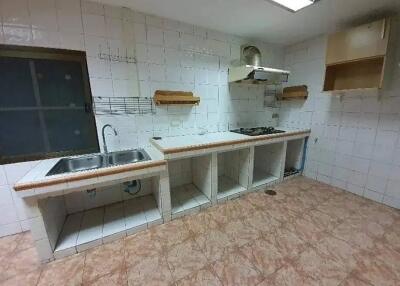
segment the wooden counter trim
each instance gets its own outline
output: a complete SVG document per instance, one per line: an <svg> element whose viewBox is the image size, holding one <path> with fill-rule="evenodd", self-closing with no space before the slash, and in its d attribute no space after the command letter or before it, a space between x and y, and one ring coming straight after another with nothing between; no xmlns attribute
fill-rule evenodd
<svg viewBox="0 0 400 286"><path fill-rule="evenodd" d="M287 133L282 133L263 136L252 137L244 139L234 140L217 143L213 143L201 145L195 145L187 147L181 147L177 148L165 149L159 148L162 153L166 154L174 154L184 152L201 150L202 149L206 149L220 147L230 145L236 145L246 143L257 142L262 141L266 141L278 138L287 137L289 138L294 136L310 134L312 131L296 131L298 132L293 132L289 134Z"/></svg>
<svg viewBox="0 0 400 286"><path fill-rule="evenodd" d="M51 179L47 180L47 181L18 184L14 185L14 190L18 192L21 191L25 191L30 189L34 189L51 186L64 183L72 182L89 179L95 178L101 176L105 176L118 174L126 172L144 169L166 165L168 163L164 160L148 163L136 163L132 165L123 165L116 167L112 167L101 169L96 170L86 174L82 173L75 173L66 177Z"/></svg>

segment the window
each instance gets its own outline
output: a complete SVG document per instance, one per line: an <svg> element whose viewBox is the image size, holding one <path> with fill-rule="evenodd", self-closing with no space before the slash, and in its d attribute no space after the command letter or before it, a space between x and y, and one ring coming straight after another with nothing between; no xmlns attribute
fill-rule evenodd
<svg viewBox="0 0 400 286"><path fill-rule="evenodd" d="M85 52L51 49L9 46L0 46L0 164L42 159L61 156L99 152L99 147L95 119L91 108L92 104Z"/></svg>

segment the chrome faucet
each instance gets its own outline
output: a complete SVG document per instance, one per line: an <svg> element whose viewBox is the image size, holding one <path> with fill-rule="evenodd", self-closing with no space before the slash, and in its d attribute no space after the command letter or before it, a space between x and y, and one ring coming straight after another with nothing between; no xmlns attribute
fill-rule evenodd
<svg viewBox="0 0 400 286"><path fill-rule="evenodd" d="M104 153L108 154L108 150L105 138L105 129L108 127L112 129L116 137L118 134L115 128L114 128L109 124L107 124L102 127L102 136L104 149Z"/></svg>

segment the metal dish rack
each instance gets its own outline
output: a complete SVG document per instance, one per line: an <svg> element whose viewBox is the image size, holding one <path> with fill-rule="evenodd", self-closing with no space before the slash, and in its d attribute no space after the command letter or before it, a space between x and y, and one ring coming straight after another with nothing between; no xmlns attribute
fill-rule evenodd
<svg viewBox="0 0 400 286"><path fill-rule="evenodd" d="M152 98L144 97L93 97L93 110L95 114L154 114L156 110L154 103Z"/></svg>

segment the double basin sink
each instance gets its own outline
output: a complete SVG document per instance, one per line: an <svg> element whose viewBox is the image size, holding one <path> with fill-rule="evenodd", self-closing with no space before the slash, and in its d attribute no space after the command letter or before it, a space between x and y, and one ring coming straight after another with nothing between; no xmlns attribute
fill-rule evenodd
<svg viewBox="0 0 400 286"><path fill-rule="evenodd" d="M58 174L75 172L96 169L107 167L127 164L134 163L151 160L150 156L142 149L134 149L136 150L131 150L115 152L104 154L94 154L77 157L69 158L64 158L58 161L56 165L48 172L46 176L49 176Z"/></svg>

